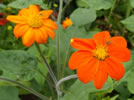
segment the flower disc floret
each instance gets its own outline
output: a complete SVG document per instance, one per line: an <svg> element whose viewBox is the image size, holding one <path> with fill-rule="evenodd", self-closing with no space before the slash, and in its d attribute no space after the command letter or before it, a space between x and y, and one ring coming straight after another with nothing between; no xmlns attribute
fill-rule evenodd
<svg viewBox="0 0 134 100"><path fill-rule="evenodd" d="M42 26L43 24L43 19L41 15L39 14L32 16L31 17L28 22L29 26L30 26L34 28L38 28Z"/></svg>
<svg viewBox="0 0 134 100"><path fill-rule="evenodd" d="M103 61L109 56L108 53L108 51L106 47L104 46L99 45L99 47L98 45L94 51L93 49L93 56L97 59Z"/></svg>

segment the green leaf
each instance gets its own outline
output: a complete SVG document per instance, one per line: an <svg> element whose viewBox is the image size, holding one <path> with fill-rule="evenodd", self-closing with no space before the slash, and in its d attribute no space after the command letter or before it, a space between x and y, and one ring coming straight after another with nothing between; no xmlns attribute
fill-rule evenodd
<svg viewBox="0 0 134 100"><path fill-rule="evenodd" d="M1 51L0 54L0 70L3 71L2 76L6 77L13 80L19 80L28 81L32 79L33 79L35 74L32 73L37 73L37 60L35 58L25 51L19 50L8 50L6 51Z"/></svg>
<svg viewBox="0 0 134 100"><path fill-rule="evenodd" d="M75 25L80 25L78 26L88 24L93 22L94 20L95 22L96 16L96 11L95 10L90 8L91 9L83 8L78 8L71 14L70 19L71 17L72 21Z"/></svg>
<svg viewBox="0 0 134 100"><path fill-rule="evenodd" d="M133 24L134 20L134 15L132 15L127 18L121 21L121 22L129 31L134 32L134 22Z"/></svg>
<svg viewBox="0 0 134 100"><path fill-rule="evenodd" d="M130 0L130 4L134 9L134 0Z"/></svg>
<svg viewBox="0 0 134 100"><path fill-rule="evenodd" d="M6 7L4 4L0 4L0 12L2 12Z"/></svg>
<svg viewBox="0 0 134 100"><path fill-rule="evenodd" d="M99 90L95 89L94 84L93 86L93 82L91 82L88 84L84 84L78 80L74 83L64 96L61 100L91 100L87 97L92 93L101 92L106 92L104 91L110 92L112 88L112 81L109 77L108 81L101 90Z"/></svg>
<svg viewBox="0 0 134 100"><path fill-rule="evenodd" d="M42 0L26 0L28 1L22 0L17 0L8 4L9 7L18 8L19 9L26 8L31 4L39 5L44 9L48 9L45 4L44 5Z"/></svg>
<svg viewBox="0 0 134 100"><path fill-rule="evenodd" d="M117 99L119 95L116 95L111 98L109 99L112 100L117 100Z"/></svg>
<svg viewBox="0 0 134 100"><path fill-rule="evenodd" d="M19 94L18 93L18 89L16 87L8 86L1 86L0 89L0 100L20 100L18 96Z"/></svg>
<svg viewBox="0 0 134 100"><path fill-rule="evenodd" d="M87 7L85 8L90 7L96 10L107 9L111 8L113 3L113 0L77 0L77 2L76 2L79 7Z"/></svg>

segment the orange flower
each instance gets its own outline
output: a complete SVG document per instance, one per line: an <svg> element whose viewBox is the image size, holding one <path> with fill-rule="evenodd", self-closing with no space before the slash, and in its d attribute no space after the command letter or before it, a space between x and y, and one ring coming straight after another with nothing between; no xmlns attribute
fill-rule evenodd
<svg viewBox="0 0 134 100"><path fill-rule="evenodd" d="M114 37L110 38L110 36L109 32L106 31L100 32L94 35L93 39L85 39L73 38L71 41L71 46L79 50L74 53L73 53L69 61L69 68L72 70L77 69L77 73L78 77L83 83L87 83L93 80L95 87L98 89L102 88L108 77L108 75L114 79L118 81L119 80L122 78L125 72L125 70L123 64L120 62L125 62L129 61L131 55L130 52L127 47L127 43L125 39L123 37L119 36Z"/></svg>
<svg viewBox="0 0 134 100"><path fill-rule="evenodd" d="M63 22L62 24L64 28L68 28L66 27L72 26L72 20L68 18L66 18Z"/></svg>
<svg viewBox="0 0 134 100"><path fill-rule="evenodd" d="M57 28L56 22L55 24L50 18L49 20L49 17L52 13L54 11L50 10L46 10L40 11L39 7L34 5L30 5L29 8L25 8L19 11L18 15L10 15L7 17L7 21L8 20L12 22L16 23L16 25L14 29L14 34L16 38L22 37L23 43L24 45L28 47L32 45L35 41L38 43L46 43L48 39L48 36L50 36L53 40L55 36L54 29L58 29Z"/></svg>

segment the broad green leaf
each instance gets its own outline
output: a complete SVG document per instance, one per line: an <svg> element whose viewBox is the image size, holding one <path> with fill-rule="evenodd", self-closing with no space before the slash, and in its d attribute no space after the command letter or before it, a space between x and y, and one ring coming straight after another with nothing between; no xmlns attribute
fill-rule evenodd
<svg viewBox="0 0 134 100"><path fill-rule="evenodd" d="M9 78L9 79L18 80L28 81L34 78L35 74L32 73L37 73L37 60L35 58L25 51L19 50L8 50L6 51L1 51L0 54L0 69L3 73L2 72L2 76Z"/></svg>
<svg viewBox="0 0 134 100"><path fill-rule="evenodd" d="M127 98L129 98L131 94L129 90L128 89L126 82L122 82L121 84L116 87L115 86L115 90L120 94L118 97L119 100L127 100Z"/></svg>
<svg viewBox="0 0 134 100"><path fill-rule="evenodd" d="M134 0L130 0L130 3L133 8L134 8Z"/></svg>
<svg viewBox="0 0 134 100"><path fill-rule="evenodd" d="M77 0L77 5L80 7L87 7L85 8L90 7L96 10L107 9L111 8L113 3L113 0Z"/></svg>
<svg viewBox="0 0 134 100"><path fill-rule="evenodd" d="M42 8L44 9L48 9L45 4L44 5L42 0L26 0L28 1L22 0L17 0L8 4L9 7L18 8L18 9L27 8L30 4L41 5Z"/></svg>
<svg viewBox="0 0 134 100"><path fill-rule="evenodd" d="M79 26L91 23L94 21L95 21L96 17L96 11L95 10L90 8L91 9L83 8L78 8L71 14L70 19L71 17L72 21L74 24Z"/></svg>
<svg viewBox="0 0 134 100"><path fill-rule="evenodd" d="M8 86L0 86L0 100L20 100L18 96L19 95L18 90L16 87Z"/></svg>
<svg viewBox="0 0 134 100"><path fill-rule="evenodd" d="M117 100L117 99L119 95L116 95L111 98L109 99L112 100Z"/></svg>
<svg viewBox="0 0 134 100"><path fill-rule="evenodd" d="M0 12L4 12L2 11L7 7L3 4L0 4Z"/></svg>
<svg viewBox="0 0 134 100"><path fill-rule="evenodd" d="M134 20L134 15L132 15L127 18L121 21L121 22L129 31L134 32L134 22L133 24Z"/></svg>
<svg viewBox="0 0 134 100"><path fill-rule="evenodd" d="M7 7L3 4L0 4L0 8L5 8Z"/></svg>
<svg viewBox="0 0 134 100"><path fill-rule="evenodd" d="M91 100L87 97L92 93L101 92L106 92L104 91L110 92L112 88L112 81L109 77L108 81L101 90L99 90L95 89L94 84L93 86L93 82L91 82L88 84L84 84L78 80L74 83L71 87L65 94L61 100Z"/></svg>

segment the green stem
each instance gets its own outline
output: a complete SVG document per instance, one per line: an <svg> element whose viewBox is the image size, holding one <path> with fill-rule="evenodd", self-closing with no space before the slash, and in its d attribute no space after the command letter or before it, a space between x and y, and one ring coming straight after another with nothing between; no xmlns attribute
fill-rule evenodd
<svg viewBox="0 0 134 100"><path fill-rule="evenodd" d="M69 57L70 47L70 43L69 43L65 57L65 58L62 71L62 77L60 78L63 78L64 77L65 69L67 61L68 55ZM71 37L75 36L74 35L74 33L72 33Z"/></svg>
<svg viewBox="0 0 134 100"><path fill-rule="evenodd" d="M22 84L16 81L12 80L6 78L0 77L0 80L8 82L16 85L22 88L35 95L41 99L44 100L49 100L49 98L41 94L33 89Z"/></svg>
<svg viewBox="0 0 134 100"><path fill-rule="evenodd" d="M55 85L57 84L57 80L52 70L50 65L48 63L46 59L41 50L39 45L36 43L35 44L37 49L40 54L40 55L42 58L44 62L45 63L50 75L51 75L51 76L53 80Z"/></svg>
<svg viewBox="0 0 134 100"><path fill-rule="evenodd" d="M60 78L63 78L64 77L65 69L67 61L68 55L70 51L70 43L69 45L65 56L65 60L63 66L62 73L62 77Z"/></svg>
<svg viewBox="0 0 134 100"><path fill-rule="evenodd" d="M71 2L73 0L68 0L68 1L64 7L62 11L63 13L65 11L68 6Z"/></svg>
<svg viewBox="0 0 134 100"><path fill-rule="evenodd" d="M126 14L126 18L129 17L129 16L131 12L132 8L130 4L130 0L126 1L128 2Z"/></svg>
<svg viewBox="0 0 134 100"><path fill-rule="evenodd" d="M61 73L60 60L60 26L62 14L63 0L60 0L59 12L58 16L57 25L58 23L58 28L56 38L57 52L57 75L59 81Z"/></svg>
<svg viewBox="0 0 134 100"><path fill-rule="evenodd" d="M113 3L113 4L108 17L110 19L113 11L115 7L116 3L116 0L114 0Z"/></svg>
<svg viewBox="0 0 134 100"><path fill-rule="evenodd" d="M76 73L75 75L71 75L63 78L57 82L56 87L56 89L59 94L58 100L62 95L62 92L60 90L60 85L64 82L71 79L77 78L77 77Z"/></svg>

